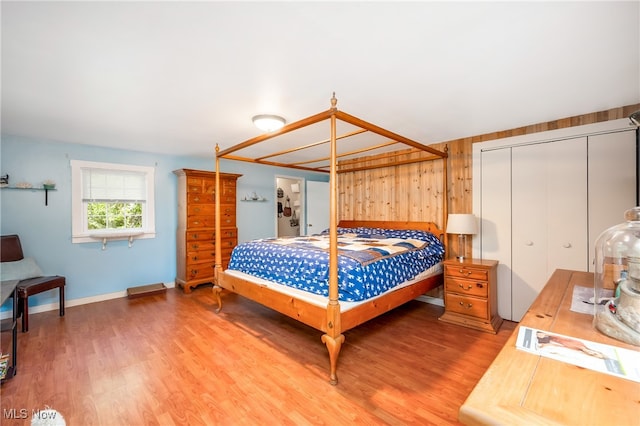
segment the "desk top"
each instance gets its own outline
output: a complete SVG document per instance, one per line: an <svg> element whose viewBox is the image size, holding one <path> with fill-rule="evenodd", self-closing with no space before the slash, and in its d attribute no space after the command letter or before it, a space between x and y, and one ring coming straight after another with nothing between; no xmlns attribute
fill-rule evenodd
<svg viewBox="0 0 640 426"><path fill-rule="evenodd" d="M640 425L639 383L529 353L516 349L515 344L520 325L638 351L639 348L614 339L599 332L592 326L593 316L570 311L574 285L593 287L593 273L564 270L556 270L503 348L460 409L459 420L468 425L495 424L526 424Z"/></svg>
<svg viewBox="0 0 640 426"><path fill-rule="evenodd" d="M0 305L4 304L5 301L12 295L15 288L19 282L19 280L7 280L5 281L1 281L0 286Z"/></svg>

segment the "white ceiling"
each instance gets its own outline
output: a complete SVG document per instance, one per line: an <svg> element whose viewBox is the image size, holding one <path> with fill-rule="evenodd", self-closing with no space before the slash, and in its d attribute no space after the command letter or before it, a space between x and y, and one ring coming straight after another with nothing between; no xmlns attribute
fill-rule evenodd
<svg viewBox="0 0 640 426"><path fill-rule="evenodd" d="M225 148L259 134L250 121L253 114L276 113L293 122L329 108L332 92L336 93L339 109L425 144L429 144L633 104L640 102L640 2L265 2L2 2L2 133L68 142L170 154L210 156L216 143Z"/></svg>

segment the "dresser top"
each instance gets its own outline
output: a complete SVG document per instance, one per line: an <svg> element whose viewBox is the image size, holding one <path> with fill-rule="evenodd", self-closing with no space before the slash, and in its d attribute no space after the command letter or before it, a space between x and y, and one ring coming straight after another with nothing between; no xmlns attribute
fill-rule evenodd
<svg viewBox="0 0 640 426"><path fill-rule="evenodd" d="M499 262L497 260L481 259L465 258L462 262L455 258L451 258L444 261L445 264L449 265L472 266L485 266L490 267L498 264Z"/></svg>
<svg viewBox="0 0 640 426"><path fill-rule="evenodd" d="M177 169L172 172L178 176L199 176L211 178L211 177L215 177L216 171L209 171L193 169L184 169ZM242 176L242 174L224 173L220 172L221 177L230 178L238 178Z"/></svg>

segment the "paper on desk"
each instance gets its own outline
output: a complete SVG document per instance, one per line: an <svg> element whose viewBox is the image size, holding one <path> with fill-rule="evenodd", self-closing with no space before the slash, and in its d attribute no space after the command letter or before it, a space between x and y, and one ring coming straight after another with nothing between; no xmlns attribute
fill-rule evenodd
<svg viewBox="0 0 640 426"><path fill-rule="evenodd" d="M594 293L594 288L575 285L573 289L571 306L570 310L575 312L588 314L593 316L595 312ZM606 303L607 299L613 296L613 290L603 290L602 294L606 297L599 298L598 303Z"/></svg>
<svg viewBox="0 0 640 426"><path fill-rule="evenodd" d="M518 349L537 355L553 359L596 371L634 381L640 383L640 352L624 348L608 345L522 326L519 329L516 345Z"/></svg>

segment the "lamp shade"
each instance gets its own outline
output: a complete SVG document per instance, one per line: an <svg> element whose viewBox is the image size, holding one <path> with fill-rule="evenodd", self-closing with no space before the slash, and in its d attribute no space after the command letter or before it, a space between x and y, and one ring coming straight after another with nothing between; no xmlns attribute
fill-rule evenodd
<svg viewBox="0 0 640 426"><path fill-rule="evenodd" d="M261 130L267 132L271 132L277 130L281 128L286 124L286 120L280 116L274 115L262 114L264 115L257 115L252 118L254 125Z"/></svg>
<svg viewBox="0 0 640 426"><path fill-rule="evenodd" d="M472 235L478 233L477 221L475 215L471 214L449 214L448 219L446 232L450 234L457 234Z"/></svg>

